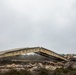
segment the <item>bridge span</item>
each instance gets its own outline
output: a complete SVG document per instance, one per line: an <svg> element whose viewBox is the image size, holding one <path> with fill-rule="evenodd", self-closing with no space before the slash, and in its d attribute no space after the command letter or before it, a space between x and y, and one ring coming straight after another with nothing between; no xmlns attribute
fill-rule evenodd
<svg viewBox="0 0 76 75"><path fill-rule="evenodd" d="M69 60L59 54L54 52L51 50L45 49L47 48L39 47L33 47L31 48L20 48L9 50L5 50L7 51L0 52L0 58L9 57L19 55L25 54L33 52L41 55L49 58L53 57L57 59L59 59L63 61L67 61Z"/></svg>

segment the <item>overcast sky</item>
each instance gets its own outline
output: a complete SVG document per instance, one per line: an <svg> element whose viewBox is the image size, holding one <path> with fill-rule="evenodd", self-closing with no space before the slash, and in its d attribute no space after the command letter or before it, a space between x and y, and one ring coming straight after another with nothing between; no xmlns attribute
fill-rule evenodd
<svg viewBox="0 0 76 75"><path fill-rule="evenodd" d="M6 50L14 48L31 47L39 46L42 47L52 50L58 53L76 53L76 0L0 0L0 50Z"/></svg>

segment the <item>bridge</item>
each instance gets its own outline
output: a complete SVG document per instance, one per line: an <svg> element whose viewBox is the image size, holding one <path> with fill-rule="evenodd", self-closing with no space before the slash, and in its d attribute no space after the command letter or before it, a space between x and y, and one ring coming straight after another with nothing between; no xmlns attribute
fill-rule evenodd
<svg viewBox="0 0 76 75"><path fill-rule="evenodd" d="M31 48L18 48L10 50L8 50L0 52L0 58L8 57L20 55L29 53L33 52L41 55L46 57L51 58L51 57L56 59L64 61L68 61L69 60L59 54L54 52L51 50L45 49L47 48L39 47L33 47Z"/></svg>

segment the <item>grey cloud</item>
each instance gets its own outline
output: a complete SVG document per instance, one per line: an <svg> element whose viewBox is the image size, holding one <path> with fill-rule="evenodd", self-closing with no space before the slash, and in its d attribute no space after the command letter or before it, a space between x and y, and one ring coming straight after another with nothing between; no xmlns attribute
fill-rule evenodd
<svg viewBox="0 0 76 75"><path fill-rule="evenodd" d="M76 53L76 45L75 47L76 41L76 23L76 0L57 0L59 1L53 0L27 0L29 1L25 0L1 0L0 3L0 21L0 50L11 49L9 48L24 47L41 46L45 47L46 48L54 50L55 52L62 53Z"/></svg>

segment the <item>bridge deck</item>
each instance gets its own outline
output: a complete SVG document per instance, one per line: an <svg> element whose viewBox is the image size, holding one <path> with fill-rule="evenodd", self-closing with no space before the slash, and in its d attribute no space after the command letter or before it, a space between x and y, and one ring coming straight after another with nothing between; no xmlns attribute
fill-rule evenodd
<svg viewBox="0 0 76 75"><path fill-rule="evenodd" d="M23 54L32 53L30 52L40 53L42 55L43 53L46 57L47 54L47 56L51 56L65 61L69 61L67 59L60 55L56 53L51 50L45 49L47 48L39 47L34 47L32 48L21 48L9 50L5 51L0 53L0 58L6 57L19 55Z"/></svg>

